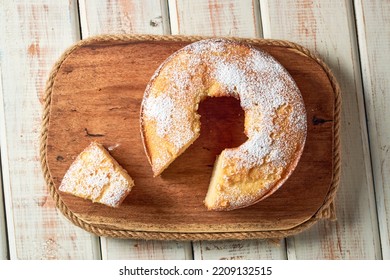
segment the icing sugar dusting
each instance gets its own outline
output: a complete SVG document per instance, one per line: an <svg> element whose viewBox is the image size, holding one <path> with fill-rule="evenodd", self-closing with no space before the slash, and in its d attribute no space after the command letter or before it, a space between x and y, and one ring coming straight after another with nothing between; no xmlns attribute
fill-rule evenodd
<svg viewBox="0 0 390 280"><path fill-rule="evenodd" d="M156 72L146 90L143 105L143 121L155 121L158 136L167 138L178 150L199 133L194 130L193 123L198 121L196 112L198 103L208 96L214 96L209 89L216 85L224 95L239 98L241 106L245 111L246 132L249 140L238 148L225 150L224 156L236 159L238 168L249 168L262 165L265 161L271 162L277 166L283 167L290 163L297 143L303 143L302 137L306 135L306 114L301 95L294 81L285 69L272 56L247 45L218 39L200 41L189 45L172 55ZM159 164L163 165L162 159L158 159ZM285 131L281 126L290 128ZM170 160L168 156L166 163Z"/></svg>
<svg viewBox="0 0 390 280"><path fill-rule="evenodd" d="M94 142L93 142L82 152L79 155L69 168L64 177L59 188L62 191L68 193L113 207L117 207L128 193L129 193L133 185L133 181L129 176L125 176L117 170L121 168L119 167L116 162L103 151L103 147Z"/></svg>
<svg viewBox="0 0 390 280"><path fill-rule="evenodd" d="M241 97L241 95L245 95L246 91L251 90L246 87L248 83L248 79L246 73L239 68L235 63L228 63L224 61L217 61L216 69L215 73L215 77L218 82L226 88L224 89L235 95L239 93Z"/></svg>
<svg viewBox="0 0 390 280"><path fill-rule="evenodd" d="M156 122L157 135L162 138L166 137L173 144L177 151L183 147L189 141L190 141L194 134L188 127L180 125L176 120L179 119L184 121L189 119L188 114L177 105L169 95L160 95L157 97L150 96L144 103L145 117L146 119L150 119Z"/></svg>
<svg viewBox="0 0 390 280"><path fill-rule="evenodd" d="M157 97L151 96L146 100L144 105L146 117L150 118L154 120L158 123L157 128L157 132L159 136L164 137L168 132L172 125L171 120L174 113L175 106L173 100L167 95L161 95Z"/></svg>
<svg viewBox="0 0 390 280"><path fill-rule="evenodd" d="M195 43L186 46L184 49L191 52L192 54L197 55L202 55L205 51L206 50L209 52L222 53L227 50L226 49L226 45L222 43L225 40L202 40Z"/></svg>
<svg viewBox="0 0 390 280"><path fill-rule="evenodd" d="M225 90L234 94L238 93L242 107L246 112L247 115L255 115L253 124L249 121L247 132L249 140L236 149L227 149L223 156L234 158L238 162L237 166L239 169L246 168L250 168L262 165L266 157L270 161L279 166L286 166L293 151L282 141L270 137L274 130L281 129L273 120L278 117L277 111L284 105L297 103L296 96L290 93L299 92L292 79L285 79L288 78L282 66L271 57L253 49L250 52L246 57L238 57L229 61L221 59L217 61L214 73L215 78L222 86ZM295 113L289 115L289 120L291 128L296 132L298 132L306 129L306 120L303 105L293 112ZM278 135L282 138L287 141L285 135Z"/></svg>

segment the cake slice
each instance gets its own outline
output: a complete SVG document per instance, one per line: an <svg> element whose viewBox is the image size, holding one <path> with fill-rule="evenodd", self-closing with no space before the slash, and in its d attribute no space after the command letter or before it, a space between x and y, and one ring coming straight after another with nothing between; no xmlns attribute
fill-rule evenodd
<svg viewBox="0 0 390 280"><path fill-rule="evenodd" d="M118 163L108 152L102 145L96 142L93 142L79 154L66 173L60 185L59 190L73 195L112 207L118 207L129 193L134 185L134 182L125 169L122 168Z"/></svg>

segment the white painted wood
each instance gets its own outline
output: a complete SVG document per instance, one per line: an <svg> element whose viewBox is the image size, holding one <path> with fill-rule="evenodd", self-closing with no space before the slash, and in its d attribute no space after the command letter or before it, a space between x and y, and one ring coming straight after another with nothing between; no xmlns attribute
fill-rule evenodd
<svg viewBox="0 0 390 280"><path fill-rule="evenodd" d="M39 153L39 139L44 85L52 65L65 49L79 38L76 1L52 1L46 0L20 1L2 1L0 8L0 57L2 84L1 109L1 148L3 179L10 255L10 259L95 259L100 257L98 239L94 237L70 223L55 208L54 202L49 194L41 173Z"/></svg>
<svg viewBox="0 0 390 280"><path fill-rule="evenodd" d="M158 0L152 0L144 1L140 0L124 1L112 1L101 0L97 1L80 1L80 10L82 38L107 33L140 33L167 34L169 30L167 15L166 5ZM190 242L150 241L134 240L124 240L109 238L101 238L102 259L192 259L192 248Z"/></svg>
<svg viewBox="0 0 390 280"><path fill-rule="evenodd" d="M2 175L0 172L0 187L1 185L0 192L0 260L4 260L9 259L8 248L7 235L6 224L4 208L5 207L4 203L3 192L3 184ZM2 124L4 119L3 104L2 102L3 98L3 92L1 74L1 62L0 64L0 121ZM1 128L0 133L0 140L2 137L2 132L3 130ZM0 148L2 143L0 141ZM0 162L0 166L1 168L1 164Z"/></svg>
<svg viewBox="0 0 390 280"><path fill-rule="evenodd" d="M245 260L274 259L280 260L287 258L285 248L285 243L283 239L279 244L264 240L249 240L247 241L200 241L194 243L194 255L195 259L200 260Z"/></svg>
<svg viewBox="0 0 390 280"><path fill-rule="evenodd" d="M365 115L356 36L353 8L350 1L340 1L336 0L324 1L289 1L261 1L260 3L264 34L264 38L274 38L291 40L318 52L333 71L341 86L343 99L341 139L342 143L342 175L340 188L336 200L336 213L338 218L337 222L324 221L303 233L287 240L288 254L288 259L380 259L381 255L375 202L369 151L368 146Z"/></svg>
<svg viewBox="0 0 390 280"><path fill-rule="evenodd" d="M205 0L194 1L180 0L168 0L172 34L199 35L206 35L211 36L215 35L222 36L259 37L262 33L259 18L259 14L258 1L254 0L242 0L238 1L232 0L219 1Z"/></svg>
<svg viewBox="0 0 390 280"><path fill-rule="evenodd" d="M375 190L383 259L390 259L390 161L390 63L390 7L389 2L383 1L366 1L356 0L355 5L356 17L364 91L364 95L367 113L369 136L375 186Z"/></svg>
<svg viewBox="0 0 390 280"><path fill-rule="evenodd" d="M101 238L102 254L102 260L118 260L122 259L133 260L188 260L192 260L192 251L190 242L160 241L156 241L148 240L150 241L138 240L124 240L108 238Z"/></svg>
<svg viewBox="0 0 390 280"><path fill-rule="evenodd" d="M81 27L83 38L100 34L129 34L133 33L154 34L165 34L169 32L169 26L166 11L161 9L166 7L165 1L155 0L124 0L112 1L102 0L94 1L80 0L79 2Z"/></svg>
<svg viewBox="0 0 390 280"><path fill-rule="evenodd" d="M175 1L169 1L169 8L172 33L187 35L233 36L244 37L257 37L261 36L261 25L259 19L259 9L258 2L250 0L240 1L192 1L179 0ZM286 250L284 242L281 242L280 247L268 242L247 240L249 241L222 241L214 242L210 241L206 242L193 242L194 256L195 259L286 259Z"/></svg>
<svg viewBox="0 0 390 280"><path fill-rule="evenodd" d="M180 34L179 31L178 13L177 8L177 4L176 6L177 1L175 0L169 0L167 1L168 5L169 16L170 28L170 33L174 35Z"/></svg>

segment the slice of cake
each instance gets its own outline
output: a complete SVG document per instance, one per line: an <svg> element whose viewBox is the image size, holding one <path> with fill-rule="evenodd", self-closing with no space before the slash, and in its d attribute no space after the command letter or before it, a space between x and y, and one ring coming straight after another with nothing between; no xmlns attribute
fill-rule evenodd
<svg viewBox="0 0 390 280"><path fill-rule="evenodd" d="M79 154L66 173L59 188L60 191L67 193L112 207L118 207L129 193L134 185L134 182L125 169L123 169L101 144L93 142Z"/></svg>

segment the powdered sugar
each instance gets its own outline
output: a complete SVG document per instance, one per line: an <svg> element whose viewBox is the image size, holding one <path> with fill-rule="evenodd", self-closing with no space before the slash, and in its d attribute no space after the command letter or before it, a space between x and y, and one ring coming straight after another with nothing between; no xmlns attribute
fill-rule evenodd
<svg viewBox="0 0 390 280"><path fill-rule="evenodd" d="M166 139L179 149L198 136L198 131L194 130L193 122L198 122L196 112L198 102L208 96L213 96L210 90L216 83L225 96L239 97L241 106L245 110L248 141L236 149L225 150L224 156L233 158L238 161L237 168L249 168L263 164L265 160L272 161L276 166L284 167L291 161L291 157L297 143L303 143L306 130L306 115L301 96L295 83L286 70L271 56L261 51L247 45L225 40L218 39L200 41L189 45L171 56L156 72L148 86L143 104L143 121L155 121L158 136ZM280 123L286 120L280 118L278 110L289 103L294 109L286 116L289 129L285 132L281 130ZM271 137L275 131L279 132L276 137ZM285 144L292 141L291 147ZM173 155L165 161L170 162ZM242 48L238 52L235 47ZM159 163L163 159L156 159Z"/></svg>
<svg viewBox="0 0 390 280"><path fill-rule="evenodd" d="M186 52L187 51L190 52L194 55L202 55L207 49L207 52L214 53L222 53L226 51L226 40L220 39L216 39L214 40L202 40L195 43L189 45L184 48Z"/></svg>
<svg viewBox="0 0 390 280"><path fill-rule="evenodd" d="M150 119L156 122L156 131L158 136L162 138L166 137L169 142L173 143L176 150L180 149L189 141L190 141L194 134L190 127L181 124L177 122L178 119L183 120L189 120L188 114L178 106L169 95L160 95L156 97L151 96L146 100L144 104L145 116L146 119Z"/></svg>
<svg viewBox="0 0 390 280"><path fill-rule="evenodd" d="M168 132L171 128L172 124L172 117L175 108L173 100L167 95L161 95L156 97L151 96L146 100L144 104L145 116L154 120L157 122L157 133L160 137L164 137Z"/></svg>
<svg viewBox="0 0 390 280"><path fill-rule="evenodd" d="M124 170L122 173L118 171L120 168L112 158L108 154L104 152L104 148L97 143L93 142L81 153L72 164L66 173L59 188L62 191L68 193L113 207L116 207L130 191L133 185L133 182L129 176L124 176Z"/></svg>
<svg viewBox="0 0 390 280"><path fill-rule="evenodd" d="M244 95L247 90L249 90L247 87L248 82L248 78L246 72L240 69L236 63L227 62L219 59L216 63L215 72L214 71L215 78L228 92L235 93L240 93L240 95Z"/></svg>

